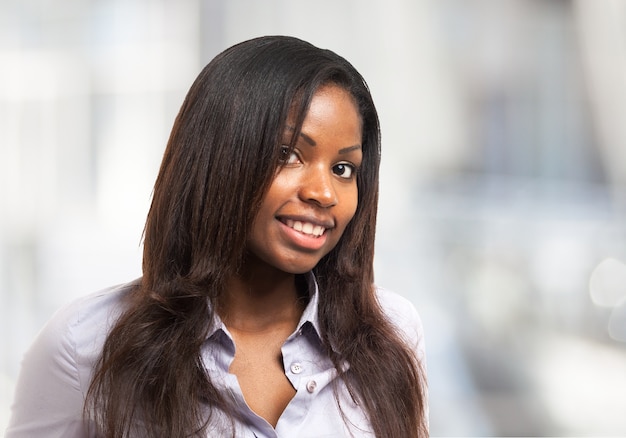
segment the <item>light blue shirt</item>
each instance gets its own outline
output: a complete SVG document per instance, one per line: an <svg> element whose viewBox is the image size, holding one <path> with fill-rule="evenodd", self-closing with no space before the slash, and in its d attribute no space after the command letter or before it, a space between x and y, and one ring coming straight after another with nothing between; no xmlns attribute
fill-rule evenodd
<svg viewBox="0 0 626 438"><path fill-rule="evenodd" d="M85 425L82 416L85 397L91 381L93 368L108 333L123 308L123 300L135 282L106 289L80 299L57 312L42 330L25 356L16 389L11 418L5 438L79 438L94 436L90 425ZM232 337L223 323L218 320L214 331L210 333L201 352L206 369L216 386L232 395L243 420L236 422L236 437L262 438L279 437L374 437L364 411L353 402L344 384L338 380L339 410L333 389L333 382L337 377L337 371L324 351L319 334L317 285L311 274L309 282L311 297L296 330L283 344L282 351L285 374L296 390L296 394L285 409L274 428L265 420L254 413L246 403L235 375L229 373L229 367L234 357L235 347ZM413 305L400 295L378 288L377 296L382 308L401 336L415 352L420 361L424 362L424 347L421 321ZM217 413L207 436L223 436L231 423L223 414Z"/></svg>

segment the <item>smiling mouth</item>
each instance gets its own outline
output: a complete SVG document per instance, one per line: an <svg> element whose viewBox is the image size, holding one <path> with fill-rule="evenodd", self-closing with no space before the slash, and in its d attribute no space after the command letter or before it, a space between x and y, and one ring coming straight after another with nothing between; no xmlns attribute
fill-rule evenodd
<svg viewBox="0 0 626 438"><path fill-rule="evenodd" d="M322 236L326 230L325 227L308 222L304 222L296 220L287 219L282 222L289 227L301 233L309 236L318 237Z"/></svg>

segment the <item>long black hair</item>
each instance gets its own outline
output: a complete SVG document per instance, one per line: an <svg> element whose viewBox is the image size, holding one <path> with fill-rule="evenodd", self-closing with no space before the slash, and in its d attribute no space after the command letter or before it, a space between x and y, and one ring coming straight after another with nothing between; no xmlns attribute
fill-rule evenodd
<svg viewBox="0 0 626 438"><path fill-rule="evenodd" d="M378 437L411 437L427 434L424 417L424 377L414 353L408 349L384 317L376 301L373 286L373 262L380 154L379 119L366 83L353 66L337 54L292 37L272 36L245 41L222 52L204 68L189 90L173 127L156 182L144 233L143 277L126 310L109 334L96 368L84 410L106 437L129 436L139 419L153 436L189 437L211 428L212 412L234 413L229 400L214 387L202 364L199 351L214 318L215 305L226 292L225 283L243 264L246 240L257 210L281 162L281 140L288 116L295 114L295 137L299 132L312 97L321 86L334 83L352 94L363 122L363 162L357 177L359 207L336 247L313 268L320 286L319 314L324 342L336 367L347 360L351 366L342 376L355 400L363 406Z"/></svg>

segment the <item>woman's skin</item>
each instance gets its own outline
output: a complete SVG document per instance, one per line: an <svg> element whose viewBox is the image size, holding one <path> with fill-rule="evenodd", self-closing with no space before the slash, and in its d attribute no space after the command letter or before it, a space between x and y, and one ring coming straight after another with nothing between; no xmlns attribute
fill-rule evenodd
<svg viewBox="0 0 626 438"><path fill-rule="evenodd" d="M247 245L248 255L241 274L229 280L228 297L221 305L219 313L234 338L236 353L229 372L236 375L247 403L251 409L275 427L282 412L296 392L286 377L282 363L281 348L286 339L296 328L306 303L298 299L294 275L308 272L336 245L356 210L358 193L356 174L362 160L361 140L363 126L352 95L336 85L327 85L320 88L313 97L293 153L285 148L284 166L279 168L256 216ZM289 144L293 129L288 124L283 143Z"/></svg>

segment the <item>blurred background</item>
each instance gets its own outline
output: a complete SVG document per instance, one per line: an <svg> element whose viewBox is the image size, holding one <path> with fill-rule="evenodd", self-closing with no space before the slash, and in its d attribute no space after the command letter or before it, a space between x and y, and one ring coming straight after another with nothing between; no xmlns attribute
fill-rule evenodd
<svg viewBox="0 0 626 438"><path fill-rule="evenodd" d="M215 54L236 42L266 34L289 34L333 50L349 59L368 81L380 113L383 132L383 161L376 264L377 283L411 298L421 313L426 331L432 436L626 436L626 0L328 0L306 1L290 0L1 0L0 9L0 431L5 428L21 357L39 329L57 308L76 297L141 275L141 235L153 184L173 120L194 77Z"/></svg>

